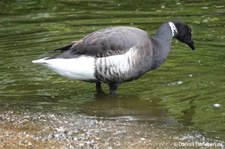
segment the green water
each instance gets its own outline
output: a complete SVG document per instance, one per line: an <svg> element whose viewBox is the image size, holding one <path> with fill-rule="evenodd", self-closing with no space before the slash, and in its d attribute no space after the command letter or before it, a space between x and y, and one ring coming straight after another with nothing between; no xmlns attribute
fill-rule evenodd
<svg viewBox="0 0 225 149"><path fill-rule="evenodd" d="M225 5L223 0L218 1L202 0L195 1L163 0L162 1L150 0L131 1L125 0L109 0L105 1L99 0L58 0L54 1L46 0L11 0L9 1L0 1L0 102L1 110L8 109L25 109L43 111L62 112L72 112L85 114L93 116L108 117L118 119L147 121L158 124L165 127L169 124L179 124L184 125L187 130L194 130L216 139L224 140L225 136L225 51ZM197 51L192 51L183 44L174 40L170 54L165 63L159 68L146 74L139 80L123 84L118 90L118 96L112 99L107 96L98 97L95 93L95 85L88 83L78 81L74 81L61 77L47 69L31 63L32 60L44 57L48 55L47 51L60 47L80 38L98 29L110 26L121 25L127 25L141 28L153 35L162 22L177 19L190 25L193 31L193 37ZM105 85L103 89L108 93L108 87Z"/></svg>

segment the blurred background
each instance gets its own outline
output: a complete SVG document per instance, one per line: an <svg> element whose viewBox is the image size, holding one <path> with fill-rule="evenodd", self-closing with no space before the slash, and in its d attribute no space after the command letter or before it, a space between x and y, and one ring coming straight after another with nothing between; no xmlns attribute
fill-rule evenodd
<svg viewBox="0 0 225 149"><path fill-rule="evenodd" d="M21 110L39 111L43 112L48 111L60 113L74 112L76 114L84 114L90 116L104 117L115 119L123 119L131 121L144 121L164 127L170 126L176 129L177 125L182 125L184 129L178 131L197 131L211 138L225 141L225 75L225 4L223 0L214 1L210 0L141 0L135 1L125 0L18 0L0 0L0 110L3 111L8 109ZM193 31L193 38L196 48L195 52L191 50L185 45L175 40L173 42L170 54L165 63L159 68L146 74L139 80L123 84L118 90L118 96L113 99L107 96L97 96L95 92L95 84L71 80L61 77L49 70L37 65L31 63L32 60L54 54L47 51L58 48L79 39L92 32L102 28L121 25L138 27L146 31L153 36L160 25L165 22L171 20L179 20L189 25ZM108 93L108 87L105 85L103 89Z"/></svg>

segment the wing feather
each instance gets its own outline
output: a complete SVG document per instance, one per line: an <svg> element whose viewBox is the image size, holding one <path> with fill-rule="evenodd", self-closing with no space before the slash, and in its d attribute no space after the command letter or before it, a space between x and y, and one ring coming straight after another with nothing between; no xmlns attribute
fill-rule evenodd
<svg viewBox="0 0 225 149"><path fill-rule="evenodd" d="M61 49L62 53L53 57L68 58L73 57L79 55L85 55L97 57L103 57L121 54L125 53L128 50L139 43L140 42L147 39L145 37L149 38L148 33L140 29L132 27L125 27L119 26L117 27L113 27L100 30L94 32L86 36L80 40L75 42L71 45L65 46L65 48L61 48L57 49L59 50Z"/></svg>

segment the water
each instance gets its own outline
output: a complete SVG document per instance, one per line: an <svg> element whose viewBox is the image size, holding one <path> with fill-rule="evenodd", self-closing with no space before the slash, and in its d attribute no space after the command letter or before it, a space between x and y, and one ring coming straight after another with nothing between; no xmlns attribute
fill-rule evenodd
<svg viewBox="0 0 225 149"><path fill-rule="evenodd" d="M225 21L224 17L225 11L224 1L205 1L201 0L197 1L146 1L146 0L130 2L123 0L106 1L98 0L93 1L83 0L76 1L68 0L64 1L58 0L53 2L49 0L43 1L13 0L15 1L0 1L0 101L1 109L28 109L32 111L54 111L59 113L68 112L80 113L93 116L117 119L123 119L131 121L147 121L151 123L156 123L162 126L174 125L174 130L177 124L184 125L186 129L181 131L196 131L204 134L209 137L224 140L225 136L225 91L225 64L224 60L225 54L224 50L225 46ZM121 85L118 90L118 96L113 99L107 96L96 96L95 91L95 85L83 82L69 80L61 77L49 70L31 63L33 59L44 57L48 55L47 51L60 47L80 38L96 30L110 26L121 25L126 25L138 27L147 31L153 35L162 22L177 19L190 25L193 31L193 38L195 42L196 51L192 51L183 44L174 40L170 54L165 63L159 68L144 75L141 79ZM105 85L103 88L107 93L109 88Z"/></svg>

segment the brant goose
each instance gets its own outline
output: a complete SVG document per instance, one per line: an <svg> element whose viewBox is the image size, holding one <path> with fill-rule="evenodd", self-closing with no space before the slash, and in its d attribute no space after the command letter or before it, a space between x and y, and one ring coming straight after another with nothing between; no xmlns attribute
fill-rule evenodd
<svg viewBox="0 0 225 149"><path fill-rule="evenodd" d="M184 43L186 43L193 51L195 48L192 39L192 32L189 26L178 21L171 21L161 25L154 36L152 37L146 32L140 29L134 27L120 26L112 27L96 31L88 35L81 39L61 48L54 50L55 51L61 51L60 53L54 56L31 61L31 62L43 65L51 69L61 75L73 79L96 83L96 91L101 92L101 84L105 83L109 85L111 95L115 95L118 87L121 83L137 79L145 73L158 67L165 61L170 51L172 39L173 37Z"/></svg>

